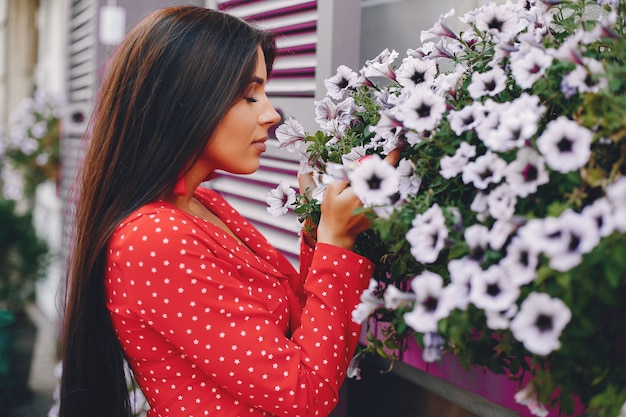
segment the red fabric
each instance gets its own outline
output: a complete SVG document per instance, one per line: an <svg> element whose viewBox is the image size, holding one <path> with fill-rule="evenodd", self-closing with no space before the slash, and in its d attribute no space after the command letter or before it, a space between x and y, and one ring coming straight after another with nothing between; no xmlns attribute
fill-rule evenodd
<svg viewBox="0 0 626 417"><path fill-rule="evenodd" d="M246 220L215 192L200 188L194 194L230 227L247 247L215 225L160 201L142 207L123 221L115 231L110 241L105 285L113 324L132 369L151 406L150 417L205 416L326 416L336 404L339 390L357 343L360 326L351 321L351 312L368 284L372 271L372 263L354 253L331 245L319 244L314 252L303 245L302 269L307 275L302 278L284 257Z"/></svg>

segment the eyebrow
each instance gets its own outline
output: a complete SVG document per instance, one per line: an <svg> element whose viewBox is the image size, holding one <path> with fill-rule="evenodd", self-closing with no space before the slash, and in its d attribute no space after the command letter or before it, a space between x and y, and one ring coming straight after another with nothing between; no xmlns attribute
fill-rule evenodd
<svg viewBox="0 0 626 417"><path fill-rule="evenodd" d="M257 76L253 76L250 82L251 83L255 83L261 85L261 86L264 85L265 81L265 80Z"/></svg>

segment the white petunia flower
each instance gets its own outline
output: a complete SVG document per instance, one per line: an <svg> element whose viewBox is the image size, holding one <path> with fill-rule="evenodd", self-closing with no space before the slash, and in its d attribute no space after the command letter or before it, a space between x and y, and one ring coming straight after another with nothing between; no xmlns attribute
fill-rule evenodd
<svg viewBox="0 0 626 417"><path fill-rule="evenodd" d="M29 137L24 137L20 142L18 148L19 146L20 151L26 155L32 155L39 147L39 143L36 139Z"/></svg>
<svg viewBox="0 0 626 417"><path fill-rule="evenodd" d="M439 73L434 82L433 88L436 93L444 97L448 93L451 97L456 98L458 89L459 80L461 80L465 72L465 68L459 63L452 72L446 73Z"/></svg>
<svg viewBox="0 0 626 417"><path fill-rule="evenodd" d="M523 343L526 349L533 353L540 355L546 355L555 350L559 349L561 345L559 339L562 331L571 319L571 312L562 300L550 297L548 294L533 292L522 302L519 312L512 321L510 327L514 337Z"/></svg>
<svg viewBox="0 0 626 417"><path fill-rule="evenodd" d="M484 96L495 96L504 90L506 86L507 78L503 69L499 67L496 67L483 73L474 72L472 75L472 80L467 89L473 99L478 99Z"/></svg>
<svg viewBox="0 0 626 417"><path fill-rule="evenodd" d="M619 0L597 0L599 5L602 6L607 6L613 9L617 8L618 4L619 4ZM626 417L626 402L625 405L623 408L623 412Z"/></svg>
<svg viewBox="0 0 626 417"><path fill-rule="evenodd" d="M48 122L45 120L41 120L33 125L30 129L31 136L36 139L40 139L46 134L48 129L47 124Z"/></svg>
<svg viewBox="0 0 626 417"><path fill-rule="evenodd" d="M443 355L443 349L444 339L436 332L426 332L423 337L424 348L422 354L422 359L427 363L432 363L437 362L441 360Z"/></svg>
<svg viewBox="0 0 626 417"><path fill-rule="evenodd" d="M511 72L517 84L523 89L528 89L532 87L536 81L543 77L548 69L552 64L553 58L541 48L529 48L531 49L520 54L520 56L513 55L511 61Z"/></svg>
<svg viewBox="0 0 626 417"><path fill-rule="evenodd" d="M580 29L577 29L561 42L558 49L551 49L547 50L548 54L561 61L567 62L578 63L579 61L579 52L581 43L584 33L584 31Z"/></svg>
<svg viewBox="0 0 626 417"><path fill-rule="evenodd" d="M366 78L377 77L385 77L395 81L395 74L391 66L393 62L399 55L397 51L393 50L391 52L386 48L375 58L371 60L367 60L365 66L360 71L361 75Z"/></svg>
<svg viewBox="0 0 626 417"><path fill-rule="evenodd" d="M496 184L500 182L503 177L506 166L506 162L490 151L487 151L487 153L479 157L474 161L467 164L462 171L462 178L464 183L472 183L478 190L484 190L491 184Z"/></svg>
<svg viewBox="0 0 626 417"><path fill-rule="evenodd" d="M539 120L545 111L545 107L539 104L539 97L523 93L520 97L511 102L500 103L496 106L492 106L492 109L487 117L487 123L478 126L477 131L481 140L492 150L498 152L505 152L514 149L523 147L527 140L531 139L536 133ZM493 108L497 109L494 113Z"/></svg>
<svg viewBox="0 0 626 417"><path fill-rule="evenodd" d="M613 214L613 208L610 202L605 198L601 198L584 207L582 211L583 215L594 220L599 229L600 237L608 237L615 229L615 220ZM624 213L626 216L626 211Z"/></svg>
<svg viewBox="0 0 626 417"><path fill-rule="evenodd" d="M266 197L266 201L268 205L267 210L272 216L280 216L286 214L290 208L293 208L296 202L296 191L283 181L282 180L275 189L270 190Z"/></svg>
<svg viewBox="0 0 626 417"><path fill-rule="evenodd" d="M143 393L141 389L137 388L129 392L129 397L131 409L134 415L144 415L150 408L149 404Z"/></svg>
<svg viewBox="0 0 626 417"><path fill-rule="evenodd" d="M275 133L276 137L279 142L279 147L284 148L291 152L295 151L306 135L302 124L292 117L288 117L284 123L277 127Z"/></svg>
<svg viewBox="0 0 626 417"><path fill-rule="evenodd" d="M512 190L520 197L525 197L535 193L538 187L549 182L549 175L545 167L544 158L530 147L524 147L517 152L516 159L507 166L505 174L506 182L510 185Z"/></svg>
<svg viewBox="0 0 626 417"><path fill-rule="evenodd" d="M520 32L524 27L524 25L515 13L507 9L505 5L498 5L492 2L489 2L477 10L472 18L478 30L482 32L490 33L494 38L503 42L507 42Z"/></svg>
<svg viewBox="0 0 626 417"><path fill-rule="evenodd" d="M383 143L382 147L390 146L397 147L399 137L403 130L403 124L396 116L395 109L388 109L379 111L380 118L375 126L370 127L370 130L376 134L376 138L371 141L379 144Z"/></svg>
<svg viewBox="0 0 626 417"><path fill-rule="evenodd" d="M547 218L530 219L523 226L518 229L517 234L519 237L533 245L536 251L550 255L565 252L569 243L568 236L561 231L561 224L558 218L554 217L545 217Z"/></svg>
<svg viewBox="0 0 626 417"><path fill-rule="evenodd" d="M10 164L5 164L0 167L0 183L2 186L1 195L3 195L5 199L17 201L22 200L25 194L25 181L23 172L15 168Z"/></svg>
<svg viewBox="0 0 626 417"><path fill-rule="evenodd" d="M517 299L520 293L519 287L513 281L499 265L492 265L486 270L472 276L471 286L469 298L474 305L484 310L503 311L509 309Z"/></svg>
<svg viewBox="0 0 626 417"><path fill-rule="evenodd" d="M399 290L394 284L389 284L385 290L383 298L385 303L385 308L394 310L403 307L410 305L416 300L415 294L406 292Z"/></svg>
<svg viewBox="0 0 626 417"><path fill-rule="evenodd" d="M447 238L448 232L447 228L439 226L429 225L413 226L406 234L406 238L410 245L412 254L419 263L432 263L436 261L440 252L445 245L445 239Z"/></svg>
<svg viewBox="0 0 626 417"><path fill-rule="evenodd" d="M500 220L507 220L511 218L515 212L515 208L517 203L517 198L513 189L510 185L505 183L500 185L489 193L487 196L487 205L489 214L495 219Z"/></svg>
<svg viewBox="0 0 626 417"><path fill-rule="evenodd" d="M424 84L430 86L434 81L437 70L435 62L425 60L409 56L404 58L401 65L396 72L396 78L398 83L404 87L411 88Z"/></svg>
<svg viewBox="0 0 626 417"><path fill-rule="evenodd" d="M483 192L477 192L471 204L470 205L470 209L475 212L478 213L485 213L487 210L487 194Z"/></svg>
<svg viewBox="0 0 626 417"><path fill-rule="evenodd" d="M454 155L452 156L445 156L440 159L440 175L447 179L452 178L459 174L467 164L471 158L475 156L476 152L475 146L465 142L461 142Z"/></svg>
<svg viewBox="0 0 626 417"><path fill-rule="evenodd" d="M446 287L451 289L456 288L455 308L466 310L469 303L469 297L471 286L471 281L474 274L477 274L483 272L478 262L468 257L459 259L455 259L448 262L448 269L450 276L451 283Z"/></svg>
<svg viewBox="0 0 626 417"><path fill-rule="evenodd" d="M530 382L521 390L516 393L514 397L515 401L519 404L527 406L530 412L535 415L541 417L545 417L548 415L548 411L545 407L539 400L538 394L536 391L534 383Z"/></svg>
<svg viewBox="0 0 626 417"><path fill-rule="evenodd" d="M501 117L496 118L494 114L490 119L494 122L497 122L493 128L488 129L481 125L477 130L479 133L479 137L490 150L501 153L518 148L524 145L526 138L523 131L525 126L528 126L527 122L518 117L504 117L505 112L497 114Z"/></svg>
<svg viewBox="0 0 626 417"><path fill-rule="evenodd" d="M612 220L617 230L621 232L626 232L626 177L621 177L612 184L608 186L606 192L607 198L610 202L612 204L613 210Z"/></svg>
<svg viewBox="0 0 626 417"><path fill-rule="evenodd" d="M522 136L528 139L537 132L537 125L546 111L546 107L541 103L541 99L537 96L523 92L519 97L512 101L506 109L507 113L507 116L516 116L532 126L524 126L523 129Z"/></svg>
<svg viewBox="0 0 626 417"><path fill-rule="evenodd" d="M516 227L513 223L508 220L496 220L492 226L491 230L489 232L489 246L496 250L500 250L509 237L512 232Z"/></svg>
<svg viewBox="0 0 626 417"><path fill-rule="evenodd" d="M442 36L449 37L453 39L457 39L457 36L455 32L451 30L445 22L447 18L452 17L455 13L455 9L452 9L444 15L440 15L439 20L433 27L427 30L422 30L420 36L420 43L424 43L425 41L433 38Z"/></svg>
<svg viewBox="0 0 626 417"><path fill-rule="evenodd" d="M501 311L485 310L485 312L487 327L494 330L503 329L508 329L510 324L510 320L514 317L518 310L517 304L512 304L508 309Z"/></svg>
<svg viewBox="0 0 626 417"><path fill-rule="evenodd" d="M401 121L406 128L420 132L432 130L436 128L446 110L446 103L444 98L434 93L428 87L415 87L407 99L396 108L396 118Z"/></svg>
<svg viewBox="0 0 626 417"><path fill-rule="evenodd" d="M587 92L596 93L607 86L607 79L602 77L604 74L604 70L601 62L590 59L584 59L583 62L586 65L577 65L575 69L563 77L561 88L565 95L569 97L576 93L585 93Z"/></svg>
<svg viewBox="0 0 626 417"><path fill-rule="evenodd" d="M539 253L535 248L533 242L516 235L506 247L506 256L500 260L499 264L510 278L516 285L521 286L532 282L537 277L537 268L539 260Z"/></svg>
<svg viewBox="0 0 626 417"><path fill-rule="evenodd" d="M384 306L384 302L374 294L378 287L378 282L373 278L371 277L368 288L361 293L360 302L352 312L352 320L356 323L360 324L364 322L376 309Z"/></svg>
<svg viewBox="0 0 626 417"><path fill-rule="evenodd" d="M502 119L503 119L505 111L511 104L507 102L503 103L498 103L489 97L482 105L479 109L483 112L483 116L480 121L475 127L475 131L480 140L484 142L489 142L489 136L493 135L498 129Z"/></svg>
<svg viewBox="0 0 626 417"><path fill-rule="evenodd" d="M362 146L361 146L351 148L349 153L342 155L342 163L347 166L354 167L357 162L366 156L366 149Z"/></svg>
<svg viewBox="0 0 626 417"><path fill-rule="evenodd" d="M543 133L537 140L537 145L547 164L551 168L562 173L566 173L583 167L588 161L591 154L590 148L593 135L591 131L581 126L574 121L569 119L565 116L560 116L555 120L550 122Z"/></svg>
<svg viewBox="0 0 626 417"><path fill-rule="evenodd" d="M401 159L398 165L397 170L400 180L399 186L399 190L401 198L405 198L410 195L416 195L420 188L422 181L420 177L415 174L415 170L416 166L411 160L407 159Z"/></svg>
<svg viewBox="0 0 626 417"><path fill-rule="evenodd" d="M448 236L448 230L445 224L445 218L441 209L436 203L423 214L418 214L412 223L412 228L406 233L406 238L411 247L410 251L417 261L423 263L432 263L436 261L440 252L445 245L445 240Z"/></svg>
<svg viewBox="0 0 626 417"><path fill-rule="evenodd" d="M352 188L365 207L370 207L380 205L388 205L392 203L393 196L397 194L399 189L400 178L396 169L377 155L376 153L370 157L363 160L355 169L348 172L348 178L350 179Z"/></svg>
<svg viewBox="0 0 626 417"><path fill-rule="evenodd" d="M556 226L558 229L554 233L561 234L568 244L564 246L557 246L557 250L550 248L543 251L549 255L550 260L549 265L554 269L563 272L568 270L580 264L583 255L590 252L599 243L600 237L599 229L595 219L575 212L571 210L566 210L557 220Z"/></svg>
<svg viewBox="0 0 626 417"><path fill-rule="evenodd" d="M324 84L327 90L327 95L336 100L344 100L350 92L351 89L355 88L358 78L358 74L348 67L344 65L340 65L337 69L337 73L331 78L324 80Z"/></svg>
<svg viewBox="0 0 626 417"><path fill-rule="evenodd" d="M325 174L323 175L322 182L325 184L335 181L339 180L340 181L349 181L347 173L349 169L345 164L336 164L338 163L327 162L325 168Z"/></svg>
<svg viewBox="0 0 626 417"><path fill-rule="evenodd" d="M321 130L326 133L341 138L352 121L353 113L356 107L353 98L350 97L339 103L335 103L328 96L323 99L315 102L315 122L319 125Z"/></svg>
<svg viewBox="0 0 626 417"><path fill-rule="evenodd" d="M416 296L414 308L412 311L404 314L404 319L407 325L416 331L421 332L437 332L437 325L439 320L448 316L453 307L450 299L446 299L442 277L435 273L429 271L425 271L414 278L411 283L411 287Z"/></svg>
<svg viewBox="0 0 626 417"><path fill-rule="evenodd" d="M470 250L469 258L479 263L483 261L489 245L489 229L485 226L481 224L475 224L466 228L464 232L464 238Z"/></svg>
<svg viewBox="0 0 626 417"><path fill-rule="evenodd" d="M353 378L357 380L361 379L360 361L364 353L363 351L359 351L354 355L349 364L348 369L346 373L346 378Z"/></svg>
<svg viewBox="0 0 626 417"><path fill-rule="evenodd" d="M474 129L477 125L481 123L485 116L481 103L477 101L469 105L464 107L460 110L451 110L447 117L450 124L450 128L459 136L465 132Z"/></svg>

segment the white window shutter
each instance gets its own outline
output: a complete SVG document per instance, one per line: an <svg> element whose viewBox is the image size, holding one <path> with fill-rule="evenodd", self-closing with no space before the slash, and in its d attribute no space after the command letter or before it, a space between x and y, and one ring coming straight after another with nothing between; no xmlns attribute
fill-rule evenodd
<svg viewBox="0 0 626 417"><path fill-rule="evenodd" d="M273 104L285 119L292 116L302 124L307 132L313 133L317 128L314 122L314 100L322 98L325 93L323 81L334 74L338 66L343 64L355 69L359 62L361 7L360 0L270 0L217 0L216 5L218 9L252 22L258 26L277 34L278 53L273 72L266 88ZM211 182L211 187L223 193L230 202L257 226L274 245L279 249L295 264L298 257L297 235L301 225L293 213L276 218L267 213L265 195L282 180L297 188L296 174L299 166L298 155L278 148L276 139L269 141L268 152L262 157L260 170L248 176L221 175Z"/></svg>
<svg viewBox="0 0 626 417"><path fill-rule="evenodd" d="M317 1L293 0L253 1L232 0L218 2L218 9L252 22L259 27L277 34L277 57L271 77L265 90L277 109L284 117L293 116L292 109L301 108L301 113L310 112L309 119L313 112L313 98L316 90L317 42ZM301 226L296 217L291 211L284 216L274 217L267 212L266 194L281 181L288 183L292 188L297 188L298 155L278 148L278 141L272 138L268 142L268 151L262 156L260 169L252 175L238 176L222 173L210 183L210 187L218 191L265 235L272 244L296 264L298 259L298 233Z"/></svg>

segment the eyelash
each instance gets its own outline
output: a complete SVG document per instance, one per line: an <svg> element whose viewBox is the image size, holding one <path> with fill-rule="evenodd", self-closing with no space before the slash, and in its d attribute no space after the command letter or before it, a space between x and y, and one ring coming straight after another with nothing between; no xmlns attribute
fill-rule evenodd
<svg viewBox="0 0 626 417"><path fill-rule="evenodd" d="M250 103L256 103L258 100L253 97L246 97L246 101L248 101Z"/></svg>

